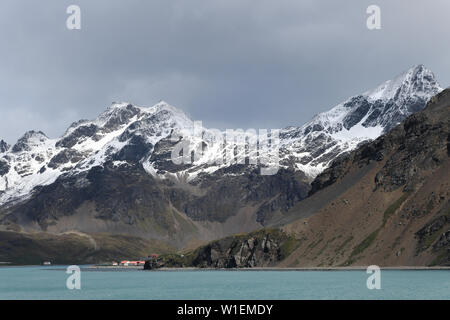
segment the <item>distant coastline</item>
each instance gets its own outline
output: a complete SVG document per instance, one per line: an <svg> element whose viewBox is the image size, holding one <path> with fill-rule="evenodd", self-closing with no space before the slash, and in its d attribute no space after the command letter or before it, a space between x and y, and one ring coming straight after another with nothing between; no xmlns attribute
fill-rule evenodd
<svg viewBox="0 0 450 320"><path fill-rule="evenodd" d="M169 267L165 267L152 270L144 270L142 266L118 266L83 264L79 264L81 270L88 271L356 271L367 270L366 266L333 267L297 267L299 268L291 267L287 268L281 267L265 267L243 268L205 268L187 267L183 268L175 267L171 268ZM383 270L397 270L401 271L416 270L450 270L450 266L389 266L385 267L379 267ZM42 265L38 264L30 265L18 265L10 263L0 262L0 268L23 267L41 267L49 270L54 269L60 269L69 265L61 265L57 264L51 265Z"/></svg>
<svg viewBox="0 0 450 320"><path fill-rule="evenodd" d="M179 268L161 268L153 270L144 270L146 271L359 271L368 269L367 267L361 266L357 266L353 267L313 267L291 268L264 267L246 268L197 268L193 267ZM413 270L450 270L450 266L435 266L431 267L421 266L402 266L400 267L379 267L383 270L398 270L402 271ZM82 267L82 270L107 270L111 271L120 270L140 270L144 271L143 266L101 266L94 265L86 267Z"/></svg>

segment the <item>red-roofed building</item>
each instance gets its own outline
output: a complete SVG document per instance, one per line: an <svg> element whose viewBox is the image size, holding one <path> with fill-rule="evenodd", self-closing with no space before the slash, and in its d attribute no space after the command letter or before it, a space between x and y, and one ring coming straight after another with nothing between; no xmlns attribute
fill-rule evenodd
<svg viewBox="0 0 450 320"><path fill-rule="evenodd" d="M125 260L120 262L120 265L125 266L137 266L144 265L145 263L145 261L133 261Z"/></svg>

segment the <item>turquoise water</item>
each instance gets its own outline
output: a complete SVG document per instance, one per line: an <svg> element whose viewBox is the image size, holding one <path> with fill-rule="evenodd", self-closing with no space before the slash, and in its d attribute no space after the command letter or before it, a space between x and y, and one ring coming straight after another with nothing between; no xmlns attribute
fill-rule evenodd
<svg viewBox="0 0 450 320"><path fill-rule="evenodd" d="M352 299L450 299L450 270L381 270L381 290L369 290L366 286L366 281L369 275L364 271L163 271L149 272L137 270L117 271L91 271L81 269L81 290L67 290L66 285L67 274L64 267L0 267L0 299Z"/></svg>

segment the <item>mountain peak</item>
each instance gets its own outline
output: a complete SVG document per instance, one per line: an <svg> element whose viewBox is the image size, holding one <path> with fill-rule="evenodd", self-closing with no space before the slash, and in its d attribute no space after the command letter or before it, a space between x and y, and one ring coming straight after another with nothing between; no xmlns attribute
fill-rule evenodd
<svg viewBox="0 0 450 320"><path fill-rule="evenodd" d="M171 105L167 102L163 100L161 100L156 104L154 105L157 106L169 106Z"/></svg>
<svg viewBox="0 0 450 320"><path fill-rule="evenodd" d="M294 141L293 147L287 148L303 155L298 161L297 167L313 176L328 166L330 162L339 155L354 149L362 143L375 139L384 133L388 132L412 114L423 109L426 105L430 98L442 91L432 71L420 64L412 67L391 80L386 81L374 89L359 95L354 96L339 104L330 110L316 115L312 120L301 127L296 129L287 129L282 135L288 138L287 143Z"/></svg>
<svg viewBox="0 0 450 320"><path fill-rule="evenodd" d="M140 108L137 107L130 103L112 103L110 107L109 107L103 112L99 116L95 121L96 126L107 128L111 130L115 130L119 127L129 122L130 120L141 112Z"/></svg>
<svg viewBox="0 0 450 320"><path fill-rule="evenodd" d="M163 100L161 100L151 107L137 106L131 103L127 102L113 102L110 107L109 107L101 114L99 118L108 117L112 114L117 114L123 112L128 113L128 115L131 110L134 114L143 113L149 113L153 114L164 110L168 111L174 115L179 115L184 117L189 119L189 117L183 110L176 107Z"/></svg>
<svg viewBox="0 0 450 320"><path fill-rule="evenodd" d="M374 89L366 92L363 95L367 96L369 100L375 101L381 99L386 100L393 99L397 100L400 99L404 99L408 96L413 95L417 96L435 94L443 90L442 89L437 81L433 72L422 64L420 64L412 67L391 80L386 81Z"/></svg>
<svg viewBox="0 0 450 320"><path fill-rule="evenodd" d="M187 116L183 110L172 105L163 100L160 100L159 102L150 108L156 111L164 110L169 111L176 114L183 114Z"/></svg>
<svg viewBox="0 0 450 320"><path fill-rule="evenodd" d="M169 116L178 127L184 128L188 127L192 127L193 124L190 116L183 110L167 103L166 101L161 100L156 104L149 108L144 108L145 111L151 114L157 115L158 114L166 114L166 118L169 114Z"/></svg>
<svg viewBox="0 0 450 320"><path fill-rule="evenodd" d="M413 66L404 73L408 73L413 74L422 73L432 73L431 69L429 69L423 64L418 64ZM434 75L433 76L434 78Z"/></svg>
<svg viewBox="0 0 450 320"><path fill-rule="evenodd" d="M138 107L129 102L112 102L110 106L105 109L104 113L113 110L124 110L132 108L136 108Z"/></svg>
<svg viewBox="0 0 450 320"><path fill-rule="evenodd" d="M44 141L49 139L46 134L41 131L31 130L26 132L25 132L23 136L20 139L19 137L19 141Z"/></svg>
<svg viewBox="0 0 450 320"><path fill-rule="evenodd" d="M16 142L11 151L15 153L25 151L29 151L34 147L42 144L49 140L49 139L42 131L38 131L32 130L27 132Z"/></svg>

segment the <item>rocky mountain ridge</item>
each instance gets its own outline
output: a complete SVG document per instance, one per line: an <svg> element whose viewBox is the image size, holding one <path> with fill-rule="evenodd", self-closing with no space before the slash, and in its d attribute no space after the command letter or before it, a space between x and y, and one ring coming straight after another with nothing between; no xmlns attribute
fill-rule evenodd
<svg viewBox="0 0 450 320"><path fill-rule="evenodd" d="M214 164L209 161L224 154L212 144L213 130L204 128L200 135L192 133L193 122L184 112L163 102L149 108L135 106L128 103L115 103L94 120L82 120L72 124L60 139L51 139L39 131L29 131L13 146L2 145L4 150L0 155L0 230L28 233L43 232L57 234L76 231L87 234L105 233L113 235L134 235L148 240L155 239L177 248L194 248L211 240L226 237L232 234L250 232L297 216L296 207L309 201L310 181L332 163L333 159L343 157L352 150L363 145L412 113L424 107L429 98L441 90L430 71L422 66L416 66L393 81L389 81L372 91L352 98L329 111L319 115L302 127L290 127L280 131L280 168L275 175L261 175L257 165L241 164ZM178 165L172 161L171 154L175 145L185 139L200 145L205 151L202 157L193 163ZM319 178L312 186L314 194L317 189Z"/></svg>
<svg viewBox="0 0 450 320"><path fill-rule="evenodd" d="M117 166L141 164L150 175L163 179L168 178L193 182L200 177L234 165L214 161L224 156L221 146L213 143L214 132L204 127L199 137L193 135L194 122L182 111L162 101L152 107L140 107L127 103L114 103L94 120L81 120L72 124L60 139L50 139L41 131L28 131L11 147L3 141L0 142L0 207L28 199L37 187L51 184L61 177L73 176L110 162ZM424 107L428 99L442 90L431 71L420 65L412 68L395 79L386 82L373 90L351 98L328 111L317 115L313 120L300 127L290 127L280 131L280 167L302 172L308 181L327 168L333 159L354 149L361 144L388 131L408 116ZM177 141L175 136L199 145L204 149L203 155L192 164L182 165L175 165L171 159L171 152ZM230 170L235 174L244 174L254 169L255 165L249 165L244 168ZM235 143L229 148L236 148L240 142Z"/></svg>
<svg viewBox="0 0 450 320"><path fill-rule="evenodd" d="M298 239L303 239L302 243L282 265L311 266L339 266L376 264L380 266L450 266L449 218L450 207L450 89L446 89L431 99L426 108L412 115L388 133L348 154L337 159L313 181L309 197L291 209L294 222L286 223L282 228L287 232L294 233ZM321 202L311 214L305 215L306 204L322 199L324 195L334 195L325 202Z"/></svg>
<svg viewBox="0 0 450 320"><path fill-rule="evenodd" d="M294 221L281 223L278 228L269 228L246 234L236 235L217 240L182 255L171 254L147 261L146 269L178 267L219 268L296 267L317 268L377 265L383 267L423 267L450 266L450 88L431 99L424 110L410 116L401 124L388 133L348 154L337 159L313 181L309 197L294 205L289 212ZM329 197L325 202L324 194Z"/></svg>

